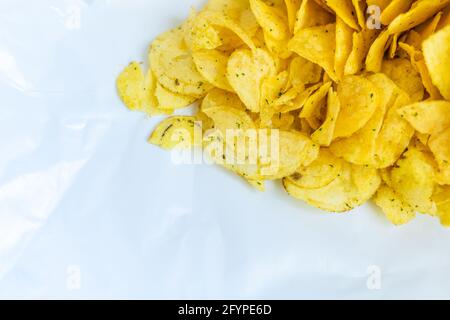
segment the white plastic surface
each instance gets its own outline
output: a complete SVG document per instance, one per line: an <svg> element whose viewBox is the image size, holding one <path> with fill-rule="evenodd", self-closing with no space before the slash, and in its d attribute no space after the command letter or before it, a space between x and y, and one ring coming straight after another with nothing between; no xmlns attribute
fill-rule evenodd
<svg viewBox="0 0 450 320"><path fill-rule="evenodd" d="M441 227L436 219L422 216L403 228L392 227L371 204L345 215L324 214L290 198L279 185L269 186L268 193L259 193L222 169L210 166L177 166L171 163L170 154L146 143L146 138L158 120L127 111L116 96L115 79L122 68L132 60L146 60L146 47L156 35L182 21L192 5L199 6L202 0L0 0L0 298L370 298L450 298L450 231Z"/></svg>

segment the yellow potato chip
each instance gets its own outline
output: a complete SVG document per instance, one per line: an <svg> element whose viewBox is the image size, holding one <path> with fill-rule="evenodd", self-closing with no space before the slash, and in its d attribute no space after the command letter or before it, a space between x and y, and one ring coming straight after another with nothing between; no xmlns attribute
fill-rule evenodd
<svg viewBox="0 0 450 320"><path fill-rule="evenodd" d="M384 54L386 50L386 46L388 42L389 38L389 34L384 30L375 41L370 48L367 55L366 60L366 70L374 72L380 72L382 67Z"/></svg>
<svg viewBox="0 0 450 320"><path fill-rule="evenodd" d="M162 86L161 84L157 83L155 91L155 96L158 102L158 108L163 109L170 110L184 108L190 105L197 100L195 99L197 98L182 95L174 93L167 89Z"/></svg>
<svg viewBox="0 0 450 320"><path fill-rule="evenodd" d="M283 12L274 6L270 6L270 5L261 0L250 0L250 7L258 22L266 34L270 35L270 37L276 40L280 40L284 39L288 37L290 33L288 24L286 22L287 18Z"/></svg>
<svg viewBox="0 0 450 320"><path fill-rule="evenodd" d="M336 92L330 87L328 94L327 109L327 113L326 118L322 125L311 135L311 138L317 143L322 146L330 146L334 136L336 123L338 116L340 112L341 105L338 97Z"/></svg>
<svg viewBox="0 0 450 320"><path fill-rule="evenodd" d="M295 98L294 100L290 101L284 105L279 107L277 110L282 113L285 113L301 109L312 94L321 87L322 83L318 83L306 89Z"/></svg>
<svg viewBox="0 0 450 320"><path fill-rule="evenodd" d="M409 123L400 116L398 112L398 109L410 103L410 99L407 94L398 89L398 94L394 103L387 111L384 122L376 141L375 156L376 168L386 168L392 166L397 160L408 146L414 134L414 130Z"/></svg>
<svg viewBox="0 0 450 320"><path fill-rule="evenodd" d="M366 28L366 19L365 15L366 7L366 1L362 0L352 0L352 2L354 9L355 9L358 23L361 28L364 29Z"/></svg>
<svg viewBox="0 0 450 320"><path fill-rule="evenodd" d="M297 13L299 10L302 3L302 0L285 0L285 4L286 6L288 19L289 29L291 33L293 33L297 17Z"/></svg>
<svg viewBox="0 0 450 320"><path fill-rule="evenodd" d="M338 17L336 20L336 42L335 65L335 69L336 75L340 80L344 76L344 72L345 66L347 62L352 51L353 45L353 38L354 30L347 25L343 20Z"/></svg>
<svg viewBox="0 0 450 320"><path fill-rule="evenodd" d="M229 60L227 70L227 76L229 83L250 111L257 112L260 110L260 99L261 95L260 91L260 87L264 78L275 75L276 70L275 63L269 53L262 49L258 49L253 52L247 49L239 49L232 54Z"/></svg>
<svg viewBox="0 0 450 320"><path fill-rule="evenodd" d="M295 25L294 30L294 34L298 33L302 29L319 26L322 25L326 25L334 22L334 16L327 11L314 0L303 0L300 8L297 13Z"/></svg>
<svg viewBox="0 0 450 320"><path fill-rule="evenodd" d="M438 25L436 29L436 31L438 31L450 25L450 6L448 6L443 10L443 14Z"/></svg>
<svg viewBox="0 0 450 320"><path fill-rule="evenodd" d="M427 67L430 71L430 75L434 85L439 89L443 97L450 101L450 80L448 68L450 64L450 27L449 25L424 41L423 46L423 51Z"/></svg>
<svg viewBox="0 0 450 320"><path fill-rule="evenodd" d="M200 50L192 53L193 59L199 73L210 83L216 87L229 91L233 91L229 83L226 76L227 66L229 57L228 55L217 50Z"/></svg>
<svg viewBox="0 0 450 320"><path fill-rule="evenodd" d="M196 133L200 138L199 144L201 141L201 126L196 121L196 117L186 116L177 116L173 117L170 117L161 122L153 132L148 141L153 144L168 150L176 148L189 148L197 145Z"/></svg>
<svg viewBox="0 0 450 320"><path fill-rule="evenodd" d="M400 196L392 189L386 185L382 185L378 190L373 199L375 204L380 207L383 211L386 217L392 224L397 225L403 225L409 222L414 219L416 215L414 210L408 203L404 202Z"/></svg>
<svg viewBox="0 0 450 320"><path fill-rule="evenodd" d="M138 62L132 62L124 69L117 79L117 89L120 97L125 105L131 110L137 110L142 111L144 106L144 74L140 65Z"/></svg>
<svg viewBox="0 0 450 320"><path fill-rule="evenodd" d="M225 135L227 130L240 129L255 129L255 125L253 121L249 115L245 111L234 108L228 108L224 106L216 106L218 107L213 107L202 110L208 117L214 121L215 128L219 129Z"/></svg>
<svg viewBox="0 0 450 320"><path fill-rule="evenodd" d="M301 167L292 175L288 179L293 183L300 188L313 189L325 187L338 177L342 169L343 161L335 156L327 149L321 149L318 158L313 162L310 165Z"/></svg>
<svg viewBox="0 0 450 320"><path fill-rule="evenodd" d="M247 109L236 94L219 89L216 88L210 91L207 96L203 100L201 106L201 110L204 110L215 107L220 107L235 108L244 111Z"/></svg>
<svg viewBox="0 0 450 320"><path fill-rule="evenodd" d="M381 71L387 75L390 78L402 89L409 95L414 102L422 100L424 96L424 88L420 74L416 71L410 61L405 59L396 59L392 60L384 60Z"/></svg>
<svg viewBox="0 0 450 320"><path fill-rule="evenodd" d="M389 34L400 33L411 29L415 27L424 22L431 17L448 5L450 2L450 0L418 0L414 4L409 11L399 15L389 24L388 29Z"/></svg>
<svg viewBox="0 0 450 320"><path fill-rule="evenodd" d="M381 20L382 24L387 25L389 25L396 18L401 14L407 12L410 7L415 0L392 0L389 4L383 11L381 16Z"/></svg>
<svg viewBox="0 0 450 320"><path fill-rule="evenodd" d="M439 183L444 184L450 185L450 127L440 133L432 135L429 140L428 145L436 160L439 166L439 170L437 179Z"/></svg>
<svg viewBox="0 0 450 320"><path fill-rule="evenodd" d="M345 75L352 75L361 72L364 66L364 62L369 51L376 36L377 32L376 30L365 29L360 32L354 33L353 36L353 47L350 55L345 66L345 70L344 71Z"/></svg>
<svg viewBox="0 0 450 320"><path fill-rule="evenodd" d="M392 0L368 0L366 1L369 8L371 6L376 6L381 9L382 12L389 4L390 4Z"/></svg>
<svg viewBox="0 0 450 320"><path fill-rule="evenodd" d="M438 188L435 192L433 196L433 200L436 204L437 208L438 216L440 219L442 225L446 227L450 227L450 186L446 186L444 187Z"/></svg>
<svg viewBox="0 0 450 320"><path fill-rule="evenodd" d="M356 30L360 29L359 28L357 21L355 10L353 7L352 0L325 0L326 5L334 11L338 17L344 21L348 26Z"/></svg>
<svg viewBox="0 0 450 320"><path fill-rule="evenodd" d="M402 118L406 120L418 131L425 134L438 134L450 126L450 102L446 101L424 101L402 107L398 111Z"/></svg>
<svg viewBox="0 0 450 320"><path fill-rule="evenodd" d="M335 134L335 138L346 137L350 136L362 128L369 121L376 109L379 102L380 96L376 86L370 80L357 76L346 76L338 86L338 94L341 106L341 109L336 123Z"/></svg>
<svg viewBox="0 0 450 320"><path fill-rule="evenodd" d="M273 116L271 121L272 127L273 128L288 131L292 128L293 124L294 124L295 118L294 116L288 113L278 113Z"/></svg>
<svg viewBox="0 0 450 320"><path fill-rule="evenodd" d="M396 164L391 172L391 176L392 186L395 192L399 194L404 200L416 210L422 213L433 215L436 213L436 207L434 203L431 199L435 188L435 173L432 159L423 152L415 148L410 148Z"/></svg>
<svg viewBox="0 0 450 320"><path fill-rule="evenodd" d="M184 34L182 28L176 28L159 36L154 41L151 47L149 56L152 69L159 82L166 88L176 93L199 98L205 95L211 88L211 87L199 73L184 41Z"/></svg>
<svg viewBox="0 0 450 320"><path fill-rule="evenodd" d="M369 80L377 86L377 91L380 97L377 108L365 126L349 137L333 142L329 149L336 155L354 164L375 166L376 140L382 127L387 108L395 102L394 95L395 86L384 74L376 74L369 77Z"/></svg>
<svg viewBox="0 0 450 320"><path fill-rule="evenodd" d="M287 192L293 197L304 201L311 205L326 211L333 212L344 212L349 211L361 205L372 197L379 187L381 180L376 170L360 166L356 166L344 162L338 175L331 183L321 188L312 189L299 187L289 178L283 179L283 184Z"/></svg>
<svg viewBox="0 0 450 320"><path fill-rule="evenodd" d="M330 88L332 84L331 82L326 82L328 83L323 84L319 89L308 98L303 107L303 108L300 113L300 118L310 118L313 114L319 107L321 103L325 99Z"/></svg>
<svg viewBox="0 0 450 320"><path fill-rule="evenodd" d="M269 126L272 118L276 111L273 105L277 98L281 97L283 93L283 89L286 85L289 79L289 75L287 71L285 71L275 76L269 77L263 80L261 87L260 113L261 122L261 126L264 127Z"/></svg>
<svg viewBox="0 0 450 320"><path fill-rule="evenodd" d="M333 79L335 78L334 71L335 41L336 36L335 33L336 29L334 24L331 24L323 26L306 28L299 30L289 43L289 49L304 58L322 67Z"/></svg>
<svg viewBox="0 0 450 320"><path fill-rule="evenodd" d="M423 24L416 27L416 30L419 34L422 40L422 41L427 39L430 36L435 33L439 23L443 15L443 12L438 12L435 16L431 18Z"/></svg>
<svg viewBox="0 0 450 320"><path fill-rule="evenodd" d="M293 58L289 66L289 80L291 85L299 92L305 91L305 86L310 84L317 83L320 81L322 73L321 67L314 63L299 56Z"/></svg>

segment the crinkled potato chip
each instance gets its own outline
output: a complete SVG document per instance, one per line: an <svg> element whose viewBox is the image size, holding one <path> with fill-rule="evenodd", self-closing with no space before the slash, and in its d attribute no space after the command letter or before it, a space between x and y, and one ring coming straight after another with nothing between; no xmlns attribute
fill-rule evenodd
<svg viewBox="0 0 450 320"><path fill-rule="evenodd" d="M369 80L359 76L346 76L338 86L338 95L340 100L341 108L336 124L335 133L335 138L346 137L350 136L362 128L369 121L376 109L380 98L380 94L376 86Z"/></svg>
<svg viewBox="0 0 450 320"><path fill-rule="evenodd" d="M255 112L259 112L260 108L260 99L261 95L260 90L261 85L264 78L275 75L276 69L274 60L266 50L258 49L253 52L247 49L241 49L235 51L231 56L228 62L227 73L227 77L230 84L250 111Z"/></svg>
<svg viewBox="0 0 450 320"><path fill-rule="evenodd" d="M267 180L282 180L285 189L292 196L325 211L346 212L372 199L392 224L403 225L412 220L418 212L439 217L443 226L450 226L450 25L450 0L207 0L206 5L198 10L192 8L189 16L181 25L156 37L149 50L149 67L143 71L143 64L133 62L122 71L116 82L119 97L129 109L144 112L150 116L169 115L176 110L192 105L191 116L172 116L161 122L149 138L149 142L165 149L192 148L188 153L202 151L202 160L221 166L239 176L259 191L264 191Z"/></svg>
<svg viewBox="0 0 450 320"><path fill-rule="evenodd" d="M395 192L399 194L401 198L419 212L434 215L436 212L436 206L432 199L433 194L435 187L435 172L432 160L427 154L415 148L411 148L406 152L400 160L398 160L391 172L391 176L392 186Z"/></svg>
<svg viewBox="0 0 450 320"><path fill-rule="evenodd" d="M197 122L195 117L185 116L175 116L166 119L160 123L149 138L149 142L162 148L168 150L176 148L188 148L193 147L196 143L195 135L198 130L197 134L201 137L201 128Z"/></svg>
<svg viewBox="0 0 450 320"><path fill-rule="evenodd" d="M423 42L423 51L427 67L430 71L430 75L434 85L439 89L442 95L448 100L450 100L450 79L449 75L450 57L450 26L448 26L431 36Z"/></svg>
<svg viewBox="0 0 450 320"><path fill-rule="evenodd" d="M306 59L322 67L330 77L335 78L334 73L335 42L335 23L323 26L306 28L299 31L291 40L289 44L289 49Z"/></svg>
<svg viewBox="0 0 450 320"><path fill-rule="evenodd" d="M402 200L402 199L393 189L386 185L382 185L378 190L373 199L375 204L381 208L384 213L386 217L392 224L397 225L402 225L407 223L414 219L416 215L414 208L410 205Z"/></svg>
<svg viewBox="0 0 450 320"><path fill-rule="evenodd" d="M424 101L405 106L398 110L401 117L405 119L418 131L425 134L433 134L442 132L445 129L450 126L450 102L446 101Z"/></svg>

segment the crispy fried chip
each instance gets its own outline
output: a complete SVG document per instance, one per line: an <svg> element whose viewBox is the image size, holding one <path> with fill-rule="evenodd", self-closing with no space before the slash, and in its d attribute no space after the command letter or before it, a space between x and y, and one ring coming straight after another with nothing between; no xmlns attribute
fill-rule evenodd
<svg viewBox="0 0 450 320"><path fill-rule="evenodd" d="M353 45L353 38L354 30L349 27L341 18L337 18L336 23L336 42L335 65L335 69L336 75L340 80L343 77L346 64L352 51Z"/></svg>
<svg viewBox="0 0 450 320"><path fill-rule="evenodd" d="M295 25L294 30L294 34L298 33L302 29L324 25L334 22L334 16L327 11L314 0L303 0L300 8L297 13Z"/></svg>
<svg viewBox="0 0 450 320"><path fill-rule="evenodd" d="M305 28L296 33L289 43L289 49L306 59L322 67L330 77L335 78L334 71L335 41L335 24L329 24L324 26Z"/></svg>
<svg viewBox="0 0 450 320"><path fill-rule="evenodd" d="M448 100L450 100L450 79L448 66L450 66L450 26L448 26L428 38L423 44L423 49L426 65L430 71L430 75L434 85L439 89L442 95Z"/></svg>
<svg viewBox="0 0 450 320"><path fill-rule="evenodd" d="M219 51L215 50L200 50L192 53L193 59L199 73L210 83L216 87L229 91L233 91L227 79L226 75L229 56Z"/></svg>
<svg viewBox="0 0 450 320"><path fill-rule="evenodd" d="M330 146L334 136L336 123L338 116L340 112L341 105L336 92L330 87L328 94L327 109L327 113L326 118L322 125L311 135L311 138L317 143L322 146Z"/></svg>
<svg viewBox="0 0 450 320"><path fill-rule="evenodd" d="M405 119L419 132L427 134L432 134L439 133L450 126L450 102L446 101L425 101L405 106L398 110L399 114Z"/></svg>
<svg viewBox="0 0 450 320"><path fill-rule="evenodd" d="M195 117L185 116L174 116L166 119L159 124L150 137L148 142L168 150L176 148L190 148L196 144L195 134L201 135L201 128L197 122Z"/></svg>
<svg viewBox="0 0 450 320"><path fill-rule="evenodd" d="M415 218L415 211L408 203L404 202L400 196L392 189L386 185L382 185L378 190L373 199L376 205L380 207L389 221L395 225L401 225L405 224L409 222Z"/></svg>
<svg viewBox="0 0 450 320"><path fill-rule="evenodd" d="M439 166L439 170L437 179L439 183L444 184L450 185L450 127L440 133L432 135L429 140L428 145L434 156Z"/></svg>

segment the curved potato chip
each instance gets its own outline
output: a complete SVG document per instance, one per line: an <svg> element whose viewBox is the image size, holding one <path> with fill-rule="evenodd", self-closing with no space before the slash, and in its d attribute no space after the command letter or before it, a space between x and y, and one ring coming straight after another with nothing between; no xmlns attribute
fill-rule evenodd
<svg viewBox="0 0 450 320"><path fill-rule="evenodd" d="M191 97L174 93L157 83L155 91L155 96L158 102L158 108L163 109L170 109L172 110L177 109L184 108L190 105L197 100L195 97Z"/></svg>
<svg viewBox="0 0 450 320"><path fill-rule="evenodd" d="M131 110L135 110L142 111L144 106L144 74L140 65L138 62L132 62L124 69L118 77L116 82L118 93L124 104Z"/></svg>
<svg viewBox="0 0 450 320"><path fill-rule="evenodd" d="M342 169L343 161L336 157L327 149L321 149L317 159L309 165L300 168L292 175L288 179L300 188L313 189L325 187L338 177Z"/></svg>
<svg viewBox="0 0 450 320"><path fill-rule="evenodd" d="M437 162L439 167L438 178L438 182L442 184L446 184L450 185L450 127L444 131L438 134L432 135L429 140L428 145L435 158Z"/></svg>
<svg viewBox="0 0 450 320"><path fill-rule="evenodd" d="M321 87L322 83L319 83L309 87L302 92L293 100L289 102L285 105L280 107L277 111L283 113L285 113L301 109L311 95L312 94Z"/></svg>
<svg viewBox="0 0 450 320"><path fill-rule="evenodd" d="M322 73L321 67L314 63L299 56L293 58L289 66L289 80L293 87L299 92L305 91L305 85L316 83L320 81Z"/></svg>
<svg viewBox="0 0 450 320"><path fill-rule="evenodd" d="M436 32L436 30L443 15L443 12L438 12L435 16L431 18L427 21L415 28L416 32L418 32L420 36L422 41L425 40Z"/></svg>
<svg viewBox="0 0 450 320"><path fill-rule="evenodd" d="M219 89L216 88L210 91L204 99L201 105L201 110L204 110L215 107L220 107L235 108L240 110L245 111L246 109L242 102L236 94Z"/></svg>
<svg viewBox="0 0 450 320"><path fill-rule="evenodd" d="M199 51L192 52L193 59L199 73L210 83L216 87L229 91L233 91L226 77L227 67L229 56L219 51L215 50L203 50Z"/></svg>
<svg viewBox="0 0 450 320"><path fill-rule="evenodd" d="M450 6L448 6L444 9L442 17L436 29L436 31L438 31L450 25Z"/></svg>
<svg viewBox="0 0 450 320"><path fill-rule="evenodd" d="M336 122L340 111L341 106L336 92L330 87L328 94L327 109L327 113L326 118L324 122L311 136L312 140L322 146L330 146L334 136Z"/></svg>
<svg viewBox="0 0 450 320"><path fill-rule="evenodd" d="M364 0L352 0L352 2L353 6L356 11L357 20L359 25L362 29L365 29L366 27L366 19L365 14L367 7L366 1Z"/></svg>
<svg viewBox="0 0 450 320"><path fill-rule="evenodd" d="M234 108L228 108L224 106L218 106L205 109L203 111L206 115L214 121L214 126L225 134L227 130L240 129L255 129L254 123L250 116L244 111Z"/></svg>
<svg viewBox="0 0 450 320"><path fill-rule="evenodd" d="M433 194L435 186L435 173L433 164L431 159L424 153L415 148L410 148L403 156L400 160L399 159L391 172L392 187L402 198L406 202L419 212L432 215L436 214L436 207L431 198Z"/></svg>
<svg viewBox="0 0 450 320"><path fill-rule="evenodd" d="M347 25L355 30L359 30L358 24L356 20L356 14L351 0L325 0L326 5L334 11L338 17L344 21Z"/></svg>
<svg viewBox="0 0 450 320"><path fill-rule="evenodd" d="M434 85L438 88L443 96L448 100L450 100L450 80L448 68L450 64L450 27L449 25L424 41L423 46L423 51L426 64L430 71L430 75Z"/></svg>
<svg viewBox="0 0 450 320"><path fill-rule="evenodd" d="M336 38L335 32L336 30L336 24L329 24L324 26L313 27L302 29L296 33L296 35L290 40L288 48L302 57L322 67L328 74L331 77L337 81L334 71L335 44Z"/></svg>
<svg viewBox="0 0 450 320"><path fill-rule="evenodd" d="M294 30L294 34L295 34L302 29L312 27L329 24L334 22L334 16L327 11L322 7L314 0L303 0L300 8L297 13L295 25Z"/></svg>
<svg viewBox="0 0 450 320"><path fill-rule="evenodd" d="M404 202L398 194L392 189L386 185L382 185L378 190L373 199L374 203L381 208L388 220L395 225L402 225L407 223L414 219L416 215L414 210L408 203Z"/></svg>
<svg viewBox="0 0 450 320"><path fill-rule="evenodd" d="M335 65L335 69L336 75L340 80L344 76L344 72L345 66L349 58L352 51L353 45L353 38L354 30L347 25L343 20L337 17L336 22L336 42Z"/></svg>
<svg viewBox="0 0 450 320"><path fill-rule="evenodd" d="M438 189L433 196L433 200L436 204L437 208L437 214L440 219L442 225L446 227L450 227L450 186L446 186Z"/></svg>
<svg viewBox="0 0 450 320"><path fill-rule="evenodd" d="M381 17L381 21L383 25L389 25L396 18L401 14L407 12L410 8L412 4L415 0L392 0L389 4L383 11Z"/></svg>
<svg viewBox="0 0 450 320"><path fill-rule="evenodd" d="M184 41L184 34L182 28L177 28L162 34L154 40L151 47L149 57L151 65L155 75L160 83L166 88L173 92L184 95L191 96L198 98L204 96L211 87L199 73Z"/></svg>
<svg viewBox="0 0 450 320"><path fill-rule="evenodd" d="M288 113L278 113L272 117L271 124L272 128L288 131L291 129L293 124L295 120L294 116Z"/></svg>
<svg viewBox="0 0 450 320"><path fill-rule="evenodd" d="M286 23L286 18L283 12L275 7L267 4L261 0L249 0L252 11L256 18L256 19L266 34L270 35L270 37L276 40L281 40L286 38L290 35L289 27Z"/></svg>
<svg viewBox="0 0 450 320"><path fill-rule="evenodd" d="M346 76L338 86L338 95L341 105L341 109L336 122L335 134L335 138L346 137L350 136L362 128L369 121L376 109L380 98L380 95L376 86L370 80L357 76Z"/></svg>
<svg viewBox="0 0 450 320"><path fill-rule="evenodd" d="M387 108L391 106L395 101L394 91L396 87L384 74L376 74L369 77L369 79L377 86L380 97L376 110L366 125L351 136L334 142L331 144L330 149L335 155L340 157L351 163L361 165L375 165L376 140L382 127Z"/></svg>
<svg viewBox="0 0 450 320"><path fill-rule="evenodd" d="M366 54L366 45L363 31L353 33L353 37L352 41L353 45L352 50L349 56L345 65L344 72L345 75L353 75L358 73L362 71L364 58Z"/></svg>
<svg viewBox="0 0 450 320"><path fill-rule="evenodd" d="M232 54L228 62L227 73L227 77L230 84L234 90L238 95L249 110L253 112L258 112L260 109L260 99L261 95L260 88L263 79L269 76L275 75L276 70L275 63L269 53L262 49L258 49L254 52L247 49L239 49Z"/></svg>
<svg viewBox="0 0 450 320"><path fill-rule="evenodd" d="M300 118L310 118L313 114L319 107L320 106L322 101L326 98L328 92L332 84L331 82L326 82L328 83L323 84L320 88L309 97L305 103L300 113Z"/></svg>
<svg viewBox="0 0 450 320"><path fill-rule="evenodd" d="M176 116L174 117L169 117L160 123L153 132L148 141L148 142L168 150L176 148L190 148L196 144L195 134L196 136L196 130L200 131L198 134L201 135L201 127L196 121L196 117L186 116Z"/></svg>
<svg viewBox="0 0 450 320"><path fill-rule="evenodd" d="M288 50L287 46L289 41L289 36L284 39L278 40L274 38L268 33L264 33L264 36L265 44L267 48L273 55L278 57L281 59L288 59L292 54L292 52Z"/></svg>
<svg viewBox="0 0 450 320"><path fill-rule="evenodd" d="M450 102L446 101L424 101L404 106L398 110L399 114L405 119L418 131L425 134L437 134L441 132L445 129L450 126Z"/></svg>
<svg viewBox="0 0 450 320"><path fill-rule="evenodd" d="M294 28L296 21L297 17L297 13L299 10L302 3L302 0L285 0L285 4L286 6L288 19L289 27L290 32L293 33L294 32Z"/></svg>
<svg viewBox="0 0 450 320"><path fill-rule="evenodd" d="M344 162L341 170L337 178L324 187L312 189L302 188L298 187L290 178L283 179L283 184L287 192L293 197L304 201L320 209L331 212L344 212L349 211L363 204L373 196L381 184L381 180L376 170L360 166L357 166Z"/></svg>
<svg viewBox="0 0 450 320"><path fill-rule="evenodd" d="M387 75L392 80L402 89L408 94L410 95L413 102L419 101L423 99L424 95L424 88L420 74L416 71L409 60L405 59L396 59L392 60L384 60L381 71Z"/></svg>
<svg viewBox="0 0 450 320"><path fill-rule="evenodd" d="M450 0L420 0L414 3L414 4L408 12L399 15L389 24L388 29L389 34L400 33L411 29L424 22L431 17L441 10L450 3Z"/></svg>
<svg viewBox="0 0 450 320"><path fill-rule="evenodd" d="M262 83L261 88L260 112L261 126L264 127L269 126L272 118L276 111L273 105L276 99L282 96L283 90L286 86L289 76L287 71L285 71L275 76L265 78Z"/></svg>
<svg viewBox="0 0 450 320"><path fill-rule="evenodd" d="M367 55L366 60L366 69L375 73L380 72L382 67L384 54L386 50L386 45L389 39L389 34L384 30L375 41L370 48Z"/></svg>

